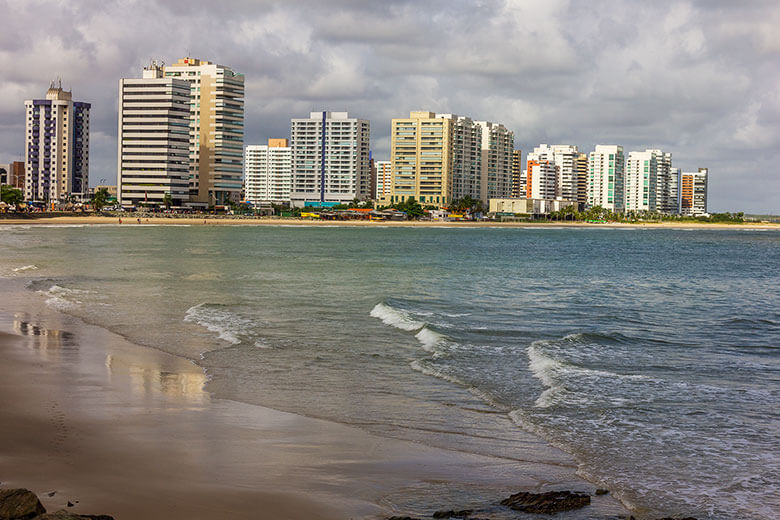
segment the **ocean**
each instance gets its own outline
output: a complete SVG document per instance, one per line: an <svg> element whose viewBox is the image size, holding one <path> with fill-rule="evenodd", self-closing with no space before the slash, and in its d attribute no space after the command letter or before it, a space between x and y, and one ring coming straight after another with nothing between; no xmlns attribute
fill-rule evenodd
<svg viewBox="0 0 780 520"><path fill-rule="evenodd" d="M538 437L574 458L580 477L607 489L630 509L653 515L690 515L702 519L774 519L780 506L780 235L777 231L684 229L551 228L455 228L227 226L0 226L0 277L19 279L50 306L127 337L131 341L190 359L206 371L206 388L214 397L261 405L356 426L376 434L444 448L514 460L548 461L555 453L530 450Z"/></svg>

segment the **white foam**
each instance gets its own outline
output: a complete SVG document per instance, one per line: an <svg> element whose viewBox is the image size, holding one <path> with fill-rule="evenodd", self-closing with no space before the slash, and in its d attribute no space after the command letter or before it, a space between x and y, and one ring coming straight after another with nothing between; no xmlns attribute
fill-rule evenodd
<svg viewBox="0 0 780 520"><path fill-rule="evenodd" d="M243 320L225 310L206 307L208 304L204 302L188 309L185 314L184 321L196 323L210 331L216 333L218 338L234 345L241 343L241 341L237 335L236 327L241 325Z"/></svg>
<svg viewBox="0 0 780 520"><path fill-rule="evenodd" d="M16 268L13 269L13 272L22 272L30 270L37 270L38 268L36 265L32 264L30 265L23 266Z"/></svg>
<svg viewBox="0 0 780 520"><path fill-rule="evenodd" d="M45 303L50 306L59 310L64 310L71 309L83 303L75 297L75 295L87 293L84 291L67 288L54 284L46 291L40 290L36 292L46 297Z"/></svg>
<svg viewBox="0 0 780 520"><path fill-rule="evenodd" d="M424 350L431 352L437 352L437 347L442 346L445 340L444 336L424 326L415 336L420 342Z"/></svg>
<svg viewBox="0 0 780 520"><path fill-rule="evenodd" d="M415 320L406 312L392 307L383 303L379 303L371 310L370 315L381 320L384 323L402 330L410 331L414 331L422 328L426 324Z"/></svg>

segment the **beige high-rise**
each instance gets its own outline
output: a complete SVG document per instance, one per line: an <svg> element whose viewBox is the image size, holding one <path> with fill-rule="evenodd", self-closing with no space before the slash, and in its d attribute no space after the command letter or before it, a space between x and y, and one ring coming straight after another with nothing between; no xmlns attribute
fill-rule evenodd
<svg viewBox="0 0 780 520"><path fill-rule="evenodd" d="M223 204L229 199L238 203L242 188L244 126L244 76L225 66L190 57L180 59L176 64L164 66L165 76L185 80L190 83L190 175L189 192L191 201L205 205Z"/></svg>
<svg viewBox="0 0 780 520"><path fill-rule="evenodd" d="M412 111L409 118L392 120L391 135L391 159L392 185L389 203L403 202L412 196L423 205L445 206L450 200L452 177L452 160L454 119L437 117L434 112Z"/></svg>

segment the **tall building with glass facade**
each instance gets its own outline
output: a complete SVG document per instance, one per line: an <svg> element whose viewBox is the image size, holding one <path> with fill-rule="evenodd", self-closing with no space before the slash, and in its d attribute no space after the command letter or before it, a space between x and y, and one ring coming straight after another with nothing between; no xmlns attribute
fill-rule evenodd
<svg viewBox="0 0 780 520"><path fill-rule="evenodd" d="M682 172L680 178L680 215L693 216L702 215L707 213L708 182L708 168L699 168L698 172Z"/></svg>
<svg viewBox="0 0 780 520"><path fill-rule="evenodd" d="M588 165L588 206L600 206L611 211L619 212L624 211L624 186L625 160L622 146L616 145L597 145L594 151L589 154Z"/></svg>
<svg viewBox="0 0 780 520"><path fill-rule="evenodd" d="M512 196L512 163L514 148L514 133L501 124L484 121L475 122L481 129L481 180L479 199L487 204L489 199L500 198L508 198Z"/></svg>
<svg viewBox="0 0 780 520"><path fill-rule="evenodd" d="M60 85L52 83L44 99L25 100L25 135L25 200L53 202L65 202L72 196L84 197L88 191L89 175L89 119L91 104L72 100L72 92L63 90Z"/></svg>
<svg viewBox="0 0 780 520"><path fill-rule="evenodd" d="M191 202L209 206L225 204L229 200L238 202L242 191L244 124L244 76L228 67L190 57L179 59L176 64L163 66L164 76L188 81L190 89L190 107L189 193Z"/></svg>
<svg viewBox="0 0 780 520"><path fill-rule="evenodd" d="M142 204L160 204L167 202L175 206L180 206L189 200L190 98L190 84L186 81L170 77L164 77L162 68L153 62L151 66L144 68L141 79L120 79L119 84L117 175L117 201L124 206L136 206Z"/></svg>

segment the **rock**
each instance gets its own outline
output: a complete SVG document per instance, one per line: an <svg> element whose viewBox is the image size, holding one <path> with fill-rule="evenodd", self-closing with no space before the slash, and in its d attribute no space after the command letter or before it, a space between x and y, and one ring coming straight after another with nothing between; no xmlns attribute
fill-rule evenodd
<svg viewBox="0 0 780 520"><path fill-rule="evenodd" d="M514 510L530 513L541 514L549 514L581 508L590 504L591 500L589 495L580 493L575 493L568 491L555 491L543 493L535 493L521 492L513 495L501 501L501 505L507 506Z"/></svg>
<svg viewBox="0 0 780 520"><path fill-rule="evenodd" d="M48 493L47 494L48 497L52 497L55 496L56 492L57 491L53 491Z"/></svg>
<svg viewBox="0 0 780 520"><path fill-rule="evenodd" d="M609 490L601 488L597 489L596 488L595 495L599 496L608 494L609 492Z"/></svg>
<svg viewBox="0 0 780 520"><path fill-rule="evenodd" d="M474 510L470 510L452 511L454 510L444 511L437 511L431 516L434 518L440 518L444 519L449 518L466 518L472 514Z"/></svg>
<svg viewBox="0 0 780 520"><path fill-rule="evenodd" d="M407 516L394 516L387 518L387 520L421 520L416 518Z"/></svg>
<svg viewBox="0 0 780 520"><path fill-rule="evenodd" d="M33 520L114 520L113 517L106 515L87 515L75 514L63 509L50 513L35 517Z"/></svg>
<svg viewBox="0 0 780 520"><path fill-rule="evenodd" d="M74 504L72 502L68 501L67 503L67 507L74 507Z"/></svg>
<svg viewBox="0 0 780 520"><path fill-rule="evenodd" d="M0 489L0 520L17 520L30 519L46 512L46 510L40 502L37 496L32 492L26 489Z"/></svg>

